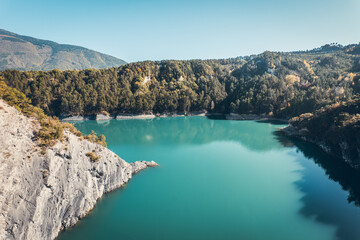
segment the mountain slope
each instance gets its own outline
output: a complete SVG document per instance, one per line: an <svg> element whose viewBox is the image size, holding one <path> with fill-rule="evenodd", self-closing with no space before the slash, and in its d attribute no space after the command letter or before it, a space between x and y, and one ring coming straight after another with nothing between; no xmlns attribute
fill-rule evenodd
<svg viewBox="0 0 360 240"><path fill-rule="evenodd" d="M127 63L120 59L78 46L59 44L55 42L24 36L13 33L0 29L0 70L10 69L27 70L50 70L54 69L65 70L78 70L90 68L104 68L117 67Z"/></svg>

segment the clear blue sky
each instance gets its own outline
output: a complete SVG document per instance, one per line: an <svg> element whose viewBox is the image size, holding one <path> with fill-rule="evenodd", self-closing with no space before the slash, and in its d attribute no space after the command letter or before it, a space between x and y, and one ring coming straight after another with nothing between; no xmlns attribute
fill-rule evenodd
<svg viewBox="0 0 360 240"><path fill-rule="evenodd" d="M97 0L0 0L0 27L16 33L54 41L61 43L79 45L115 56L129 62L147 60L176 59L195 59L224 58L248 55L262 52L266 50L283 51L309 49L333 42L344 44L360 43L360 0L206 0L177 0L173 1L157 0Z"/></svg>

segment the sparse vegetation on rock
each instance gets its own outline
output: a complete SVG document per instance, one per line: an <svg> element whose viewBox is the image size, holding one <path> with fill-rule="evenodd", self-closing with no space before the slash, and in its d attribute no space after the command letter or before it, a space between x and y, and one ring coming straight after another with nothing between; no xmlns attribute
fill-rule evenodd
<svg viewBox="0 0 360 240"><path fill-rule="evenodd" d="M99 161L100 157L100 156L97 155L96 152L89 152L85 154L87 155L85 156L89 157L92 162L96 162Z"/></svg>
<svg viewBox="0 0 360 240"><path fill-rule="evenodd" d="M74 127L73 124L61 122L59 120L57 117L51 117L46 115L42 109L33 106L28 98L24 94L17 90L13 88L7 86L2 77L0 77L0 98L5 100L9 105L13 106L27 117L35 119L39 122L40 128L36 134L36 137L38 141L40 146L44 148L54 145L58 140L63 140L64 134L64 130L67 130L79 137L82 136L81 132ZM96 136L95 132L93 132L88 136L83 137L90 141L100 144L106 148L106 139L104 135ZM44 149L41 151L45 154Z"/></svg>

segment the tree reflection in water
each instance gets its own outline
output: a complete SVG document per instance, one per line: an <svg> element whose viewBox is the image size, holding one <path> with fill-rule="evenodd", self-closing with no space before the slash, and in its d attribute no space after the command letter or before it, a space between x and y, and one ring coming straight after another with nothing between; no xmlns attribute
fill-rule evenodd
<svg viewBox="0 0 360 240"><path fill-rule="evenodd" d="M304 169L301 171L302 175L302 179L294 183L304 195L301 200L304 204L300 213L306 217L312 217L319 222L336 226L337 230L336 234L338 239L347 240L360 239L360 181L360 171L352 169L344 162L340 159L327 154L315 145L304 141L284 136L281 132L275 132L276 137L284 147L296 147L297 150L303 154L297 154L299 162ZM323 174L324 174L332 181L324 181ZM315 164L320 167L316 167Z"/></svg>

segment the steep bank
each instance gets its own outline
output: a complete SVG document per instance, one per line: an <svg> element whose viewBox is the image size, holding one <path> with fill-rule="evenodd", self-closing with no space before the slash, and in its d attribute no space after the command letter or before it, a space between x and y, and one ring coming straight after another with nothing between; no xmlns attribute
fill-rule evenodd
<svg viewBox="0 0 360 240"><path fill-rule="evenodd" d="M350 166L356 169L360 168L360 99L355 99L345 102L341 102L321 109L313 113L307 113L291 119L289 127L281 130L289 136L300 138L306 141L314 143L320 147L325 151L342 159Z"/></svg>
<svg viewBox="0 0 360 240"><path fill-rule="evenodd" d="M0 100L0 200L0 239L54 239L62 229L70 227L87 214L94 206L96 202L102 195L123 185L132 178L132 174L156 163L137 162L129 164L106 148L98 144L77 137L68 130L64 130L64 140L58 142L44 151L38 147L38 144L35 140L35 133L39 130L40 126L38 122L23 115L19 111ZM92 152L99 160L92 161L89 156Z"/></svg>

